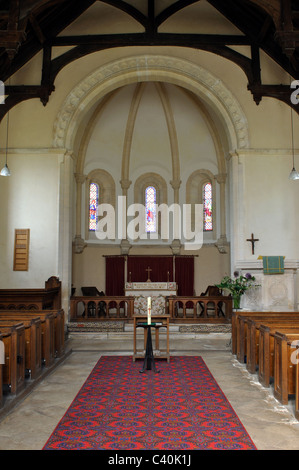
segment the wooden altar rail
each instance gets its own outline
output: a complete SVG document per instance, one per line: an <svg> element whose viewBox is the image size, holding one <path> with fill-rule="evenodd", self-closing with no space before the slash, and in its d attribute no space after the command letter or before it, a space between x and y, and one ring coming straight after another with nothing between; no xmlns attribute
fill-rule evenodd
<svg viewBox="0 0 299 470"><path fill-rule="evenodd" d="M166 308L166 313L168 313L172 322L194 322L192 321L210 323L217 322L224 323L230 321L232 314L232 298L229 296L197 296L191 297L172 296L167 297Z"/></svg>
<svg viewBox="0 0 299 470"><path fill-rule="evenodd" d="M19 289L0 289L0 310L36 310L61 309L61 282L57 277L53 276L48 279L45 283L45 288Z"/></svg>
<svg viewBox="0 0 299 470"><path fill-rule="evenodd" d="M70 298L70 320L73 321L78 320L82 321L103 320L132 320L134 313L134 296L75 296Z"/></svg>
<svg viewBox="0 0 299 470"><path fill-rule="evenodd" d="M165 307L165 314L170 315L170 322L185 323L195 322L214 323L225 323L230 322L232 311L232 298L229 296L215 296L181 297L171 296L166 298ZM119 320L133 321L134 309L134 296L73 296L70 300L70 321Z"/></svg>

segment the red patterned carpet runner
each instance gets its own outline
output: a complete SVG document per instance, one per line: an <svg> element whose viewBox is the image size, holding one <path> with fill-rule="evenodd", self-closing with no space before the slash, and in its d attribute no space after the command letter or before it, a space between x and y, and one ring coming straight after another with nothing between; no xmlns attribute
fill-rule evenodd
<svg viewBox="0 0 299 470"><path fill-rule="evenodd" d="M45 445L43 450L154 450L158 449L171 450L252 450L256 449L245 429L201 357L187 356L171 357L170 361L156 361L160 374L148 369L141 374L142 361L133 362L130 356L103 356L99 361Z"/></svg>

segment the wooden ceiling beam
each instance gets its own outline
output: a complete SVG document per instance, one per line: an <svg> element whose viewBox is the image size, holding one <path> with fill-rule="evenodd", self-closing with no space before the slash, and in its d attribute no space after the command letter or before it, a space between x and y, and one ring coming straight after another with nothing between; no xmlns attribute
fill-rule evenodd
<svg viewBox="0 0 299 470"><path fill-rule="evenodd" d="M188 47L192 46L197 47L201 45L250 45L251 43L245 35L228 35L206 34L185 34L163 33L150 34L146 33L116 34L94 35L58 36L47 42L53 46L68 46L91 45L112 46L117 47L124 44L129 45L152 45L179 45Z"/></svg>
<svg viewBox="0 0 299 470"><path fill-rule="evenodd" d="M42 44L44 43L46 39L40 26L36 18L33 14L30 14L29 16L29 20L32 27L35 33L38 40L39 40L40 44Z"/></svg>
<svg viewBox="0 0 299 470"><path fill-rule="evenodd" d="M45 107L49 99L50 94L54 91L54 87L49 89L49 87L42 85L27 85L11 86L7 85L9 86L5 86L5 93L6 97L5 99L5 103L1 104L0 109L0 122L9 110L13 108L16 105L24 101L35 98L39 98Z"/></svg>
<svg viewBox="0 0 299 470"><path fill-rule="evenodd" d="M299 115L299 108L298 104L292 103L291 98L292 90L289 85L278 85L254 84L252 85L248 84L248 90L250 90L257 105L260 103L263 97L269 97L277 99L292 107L295 112Z"/></svg>
<svg viewBox="0 0 299 470"><path fill-rule="evenodd" d="M297 73L297 69L293 67L293 62L290 61L290 57L286 54L278 40L274 36L276 32L277 18L275 18L276 24L272 16L273 22L272 27L267 29L267 34L264 36L262 41L258 42L260 32L270 11L272 11L270 1L264 0L257 0L253 1L243 0L225 0L225 3L221 0L206 0L237 27L251 40L253 44L257 44L268 55L285 70L291 75L295 77ZM280 11L280 0L275 0L275 3L271 0L272 6L275 10L276 16ZM250 3L255 3L259 9L254 12L249 9Z"/></svg>
<svg viewBox="0 0 299 470"><path fill-rule="evenodd" d="M1 78L4 81L26 63L39 51L44 50L41 85L32 86L8 87L9 94L5 104L0 107L0 120L10 107L24 100L37 97L45 105L54 89L54 83L57 75L67 64L90 53L115 47L140 46L176 46L208 51L226 58L241 67L248 79L248 86L257 104L265 97L272 97L290 104L290 90L282 86L262 84L259 54L261 48L283 68L294 77L299 65L298 57L299 37L298 26L295 22L299 12L290 10L290 0L281 0L286 6L284 13L287 19L284 27L268 13L273 11L277 15L278 9L268 0L207 0L210 4L237 27L241 33L236 35L159 33L158 27L170 17L184 8L200 0L180 0L174 1L157 15L155 11L155 0L147 0L148 11L146 16L136 8L123 0L84 0L84 2L74 2L70 0L11 0L10 5L14 9L0 13L0 21L2 25L0 32L0 52L11 51L10 63L6 60L4 54L0 55ZM144 33L68 36L57 36L70 24L97 1L108 4L126 13L144 27ZM69 46L73 48L52 60L52 50L54 46ZM231 46L249 46L251 50L251 59L236 51ZM289 47L289 55L285 51L285 47ZM275 0L275 4L280 4L280 0ZM277 24L282 26L277 30ZM290 20L293 26L291 31ZM299 111L299 106L294 110ZM280 32L284 33L279 37Z"/></svg>
<svg viewBox="0 0 299 470"><path fill-rule="evenodd" d="M34 8L25 5L28 11L35 11L35 18L37 19L40 29L47 38L54 37L56 36L93 4L98 0L84 0L84 2L73 2L73 0L52 0L52 2L44 1L43 3L46 10L43 15L43 9L37 17L37 5L42 2L34 2ZM18 53L14 57L12 61L8 63L3 60L0 63L0 75L2 80L5 81L18 70L36 54L42 49L43 45L37 37L36 32L28 30L26 39L21 44ZM51 10L46 9L50 3L53 5Z"/></svg>

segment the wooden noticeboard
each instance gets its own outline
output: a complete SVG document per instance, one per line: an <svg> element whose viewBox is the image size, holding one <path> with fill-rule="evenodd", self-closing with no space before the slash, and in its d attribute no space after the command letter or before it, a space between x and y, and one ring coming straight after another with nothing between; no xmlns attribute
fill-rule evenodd
<svg viewBox="0 0 299 470"><path fill-rule="evenodd" d="M29 249L30 229L15 229L14 257L13 268L14 271L28 271L29 257Z"/></svg>

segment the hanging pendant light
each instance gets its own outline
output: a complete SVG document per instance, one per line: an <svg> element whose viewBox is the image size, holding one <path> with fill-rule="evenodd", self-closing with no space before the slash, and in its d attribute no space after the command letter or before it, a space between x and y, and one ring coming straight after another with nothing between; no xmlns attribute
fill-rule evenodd
<svg viewBox="0 0 299 470"><path fill-rule="evenodd" d="M7 124L6 147L6 160L5 165L2 169L0 173L1 176L10 176L11 174L11 173L8 167L7 163L8 145L8 138L9 120L9 111L7 114Z"/></svg>
<svg viewBox="0 0 299 470"><path fill-rule="evenodd" d="M299 175L295 168L295 164L294 145L294 139L293 120L293 110L291 105L291 126L292 144L292 150L293 166L292 170L289 176L290 181L291 180L295 180L299 179Z"/></svg>
<svg viewBox="0 0 299 470"><path fill-rule="evenodd" d="M289 176L290 181L291 180L295 180L299 179L299 175L295 168L293 166L293 168Z"/></svg>

